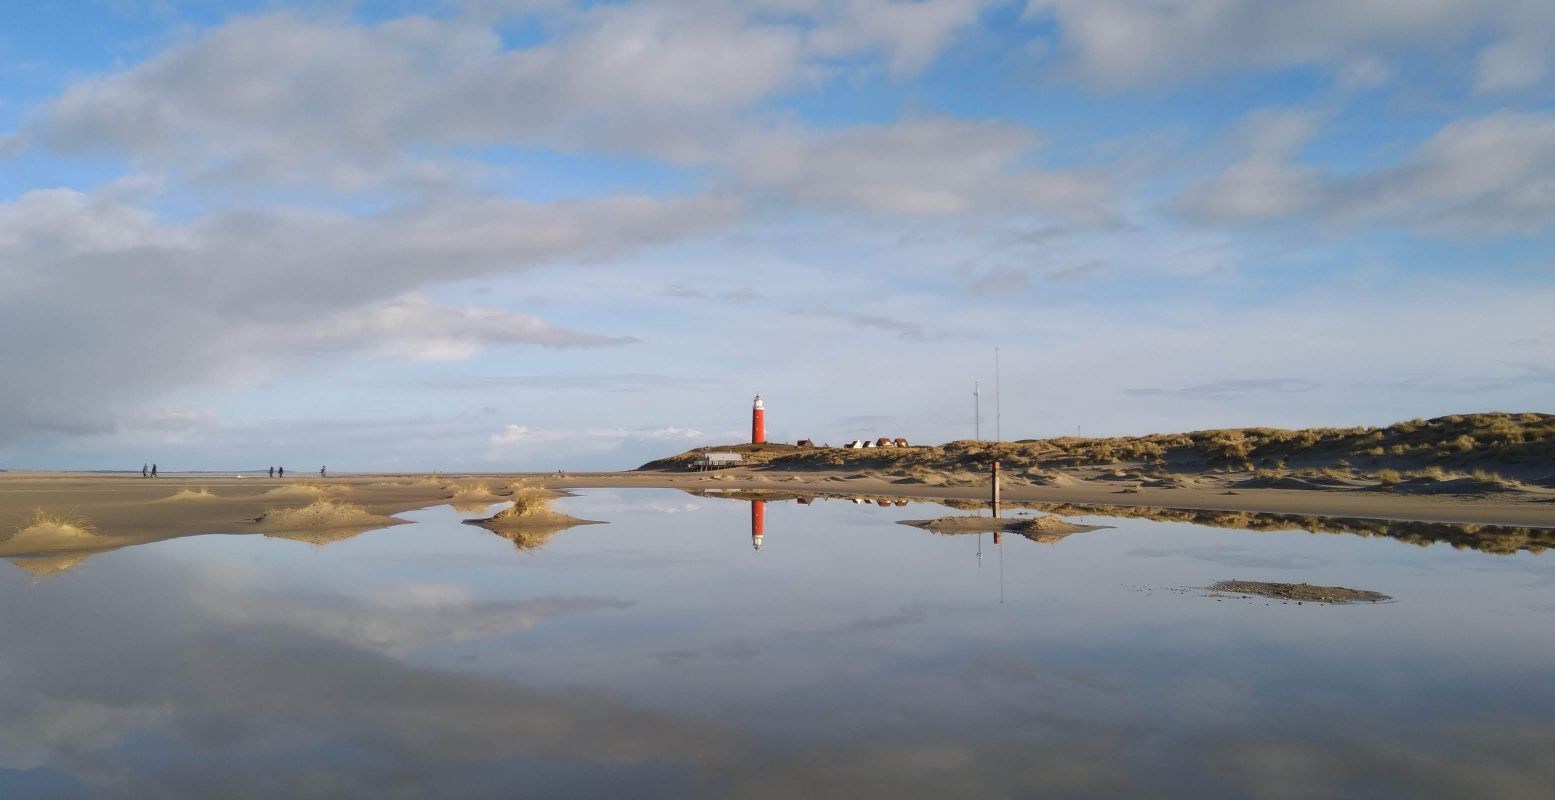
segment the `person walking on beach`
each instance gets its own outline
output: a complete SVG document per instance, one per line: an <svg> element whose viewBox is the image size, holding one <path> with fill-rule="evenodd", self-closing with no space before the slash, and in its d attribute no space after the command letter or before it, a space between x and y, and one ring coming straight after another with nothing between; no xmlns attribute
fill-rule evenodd
<svg viewBox="0 0 1555 800"><path fill-rule="evenodd" d="M147 464L143 463L142 472L142 479L148 478L149 475L148 466Z"/></svg>
<svg viewBox="0 0 1555 800"><path fill-rule="evenodd" d="M326 466L321 466L319 473L320 477L322 478L326 477Z"/></svg>
<svg viewBox="0 0 1555 800"><path fill-rule="evenodd" d="M269 470L269 477L274 479L275 475L275 467L270 465Z"/></svg>
<svg viewBox="0 0 1555 800"><path fill-rule="evenodd" d="M158 474L157 464L153 463L150 468L150 477L154 479Z"/></svg>
<svg viewBox="0 0 1555 800"><path fill-rule="evenodd" d="M284 466L279 466L277 469L278 478L279 477L284 479L285 472L284 471Z"/></svg>

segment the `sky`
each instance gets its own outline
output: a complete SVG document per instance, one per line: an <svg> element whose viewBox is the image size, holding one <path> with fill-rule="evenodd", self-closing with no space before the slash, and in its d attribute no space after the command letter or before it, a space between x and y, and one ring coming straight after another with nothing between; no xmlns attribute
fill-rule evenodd
<svg viewBox="0 0 1555 800"><path fill-rule="evenodd" d="M972 437L980 385L983 436L1121 435L1240 426L1369 425L1466 411L1555 411L1555 4L1544 0L668 0L379 0L375 1L51 0L0 5L0 469L172 469L499 470L630 468L659 455L747 437L752 395L765 395L770 440L832 442L885 435L929 443Z"/></svg>

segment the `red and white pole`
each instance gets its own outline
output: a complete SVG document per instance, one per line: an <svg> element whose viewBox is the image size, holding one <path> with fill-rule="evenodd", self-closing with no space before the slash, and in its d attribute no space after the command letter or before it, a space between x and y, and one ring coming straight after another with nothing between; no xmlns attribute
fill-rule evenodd
<svg viewBox="0 0 1555 800"><path fill-rule="evenodd" d="M755 398L753 407L751 444L761 444L766 442L765 430L764 409L762 397L759 393Z"/></svg>

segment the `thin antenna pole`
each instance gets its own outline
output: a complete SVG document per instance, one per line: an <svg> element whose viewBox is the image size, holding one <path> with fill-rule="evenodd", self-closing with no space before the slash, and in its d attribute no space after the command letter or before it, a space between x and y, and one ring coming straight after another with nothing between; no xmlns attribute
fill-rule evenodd
<svg viewBox="0 0 1555 800"><path fill-rule="evenodd" d="M995 388L996 402L996 441L1002 442L1002 406L1001 401L999 357L1001 347L994 347L995 359L995 374L996 384Z"/></svg>
<svg viewBox="0 0 1555 800"><path fill-rule="evenodd" d="M980 383L974 380L974 440L980 440Z"/></svg>
<svg viewBox="0 0 1555 800"><path fill-rule="evenodd" d="M998 544L999 564L999 601L1001 605L1005 603L1004 580L1004 560L1002 543Z"/></svg>

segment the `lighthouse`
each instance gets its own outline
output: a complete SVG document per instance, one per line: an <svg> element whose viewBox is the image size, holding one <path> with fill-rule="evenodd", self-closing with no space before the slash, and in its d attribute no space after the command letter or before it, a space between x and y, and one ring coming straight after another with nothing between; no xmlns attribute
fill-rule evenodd
<svg viewBox="0 0 1555 800"><path fill-rule="evenodd" d="M762 548L764 536L765 501L753 499L750 503L750 524L752 544L754 549L758 551Z"/></svg>
<svg viewBox="0 0 1555 800"><path fill-rule="evenodd" d="M754 401L752 419L752 425L751 444L762 444L766 442L765 431L764 408L761 394L756 394Z"/></svg>

